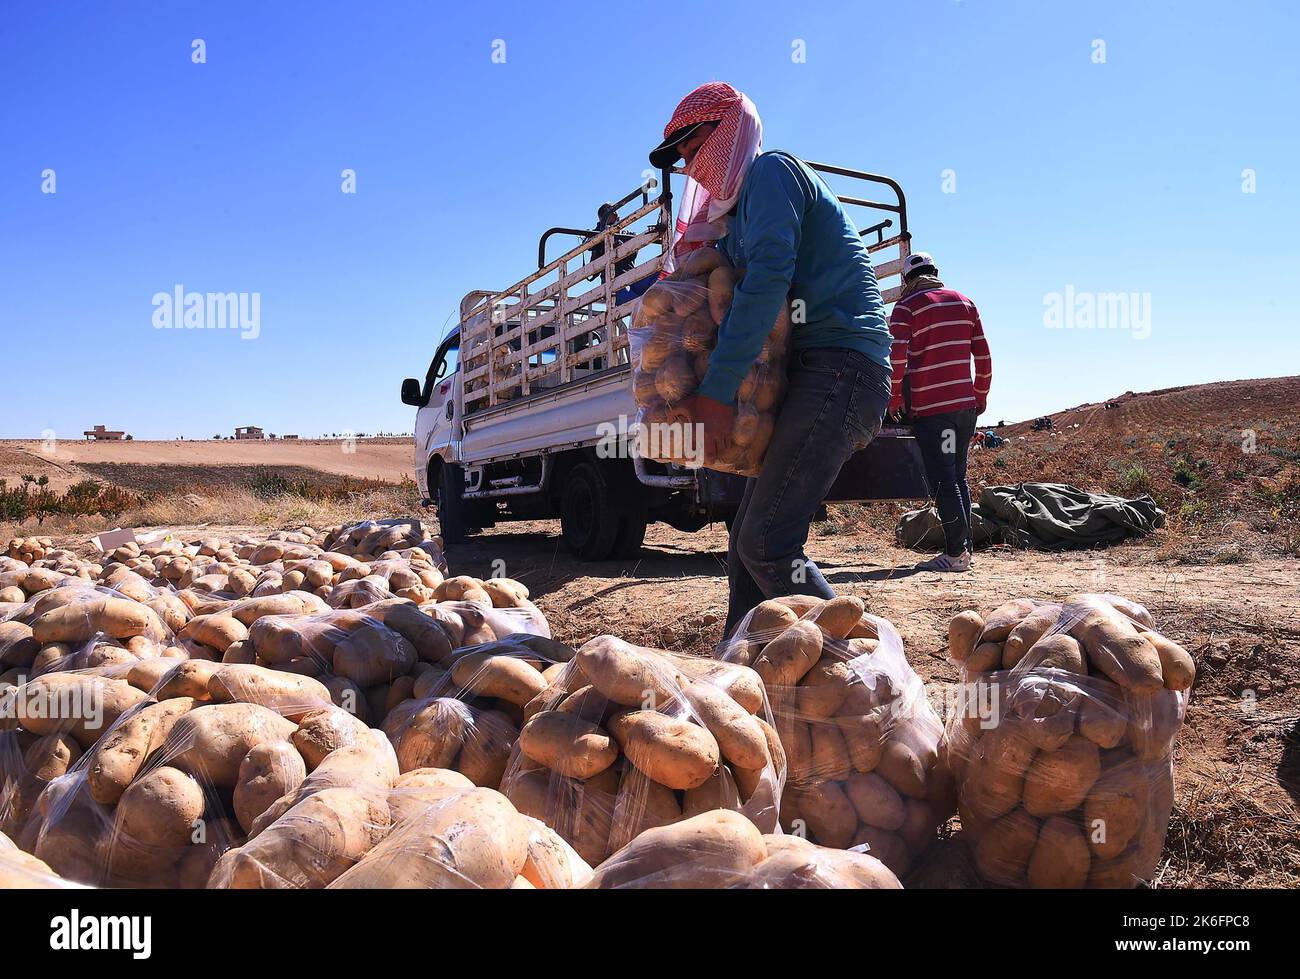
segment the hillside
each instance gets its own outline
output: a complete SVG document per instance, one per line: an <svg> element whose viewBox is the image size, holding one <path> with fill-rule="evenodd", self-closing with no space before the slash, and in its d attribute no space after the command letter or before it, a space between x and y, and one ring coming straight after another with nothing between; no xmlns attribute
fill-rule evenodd
<svg viewBox="0 0 1300 979"><path fill-rule="evenodd" d="M1300 552L1300 376L1177 387L1145 393L1127 392L1105 402L1077 406L1051 415L1052 429L1034 432L1032 419L993 429L1008 440L1006 446L972 453L972 484L1054 481L1126 496L1150 493L1168 513L1168 557L1196 562L1238 560L1252 552L1293 555Z"/></svg>

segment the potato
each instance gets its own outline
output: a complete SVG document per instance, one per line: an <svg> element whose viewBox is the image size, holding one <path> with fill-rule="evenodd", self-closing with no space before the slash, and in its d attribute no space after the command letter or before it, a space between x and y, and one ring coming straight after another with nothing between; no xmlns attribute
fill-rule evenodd
<svg viewBox="0 0 1300 979"><path fill-rule="evenodd" d="M1079 732L1102 748L1114 748L1122 742L1127 730L1127 720L1123 715L1096 697L1086 697L1080 710L1079 719Z"/></svg>
<svg viewBox="0 0 1300 979"><path fill-rule="evenodd" d="M87 790L95 801L105 805L115 805L150 755L165 743L179 718L196 706L198 701L188 697L178 697L164 701L143 705L126 717L94 746L86 763Z"/></svg>
<svg viewBox="0 0 1300 979"><path fill-rule="evenodd" d="M1003 647L1000 643L988 642L980 642L970 654L964 664L966 670L971 673L980 673L995 670L1000 667L1003 656Z"/></svg>
<svg viewBox="0 0 1300 979"><path fill-rule="evenodd" d="M790 627L783 633L769 643L752 666L768 687L793 687L821 658L823 642L823 633L813 621L800 621Z"/></svg>
<svg viewBox="0 0 1300 979"><path fill-rule="evenodd" d="M438 662L448 656L463 634L463 622L455 634L447 627L454 613L447 609L439 615L428 615L412 602L394 599L376 603L366 608L366 613L382 622L386 627L399 633L414 647L420 660L426 662ZM490 583L485 583L483 588L488 589Z"/></svg>
<svg viewBox="0 0 1300 979"><path fill-rule="evenodd" d="M301 756L308 769L314 769L330 753L338 748L357 743L368 731L367 726L353 715L338 707L329 707L309 711L299 719L297 730L291 736L292 744Z"/></svg>
<svg viewBox="0 0 1300 979"><path fill-rule="evenodd" d="M609 729L631 763L649 778L673 789L691 789L701 785L710 778L720 763L719 744L706 728L684 719L675 718L649 710L639 710L617 715L609 720Z"/></svg>
<svg viewBox="0 0 1300 979"><path fill-rule="evenodd" d="M519 738L520 730L511 718L502 712L493 710L484 710L475 712L475 723L473 729L468 733L457 760L457 769L476 785L495 789L499 786L508 764L512 747Z"/></svg>
<svg viewBox="0 0 1300 979"><path fill-rule="evenodd" d="M503 699L522 708L548 685L541 673L525 659L510 654L473 653L457 659L452 669L452 678L467 694Z"/></svg>
<svg viewBox="0 0 1300 979"><path fill-rule="evenodd" d="M1060 669L1086 676L1087 672L1086 659L1078 641L1066 633L1056 633L1036 641L1026 652L1033 669ZM1007 658L1004 651L1004 664ZM1009 638L1007 646L1011 643Z"/></svg>
<svg viewBox="0 0 1300 979"><path fill-rule="evenodd" d="M115 810L114 832L144 846L173 848L187 845L206 809L204 794L197 781L188 773L169 766L162 766L138 776L121 795Z"/></svg>
<svg viewBox="0 0 1300 979"><path fill-rule="evenodd" d="M1193 659L1181 645L1153 631L1146 631L1141 634L1156 650L1159 657L1164 686L1168 689L1177 691L1189 689L1194 682L1196 669Z"/></svg>
<svg viewBox="0 0 1300 979"><path fill-rule="evenodd" d="M860 714L836 717L831 720L838 726L843 737L852 769L859 772L872 772L878 767L883 753L885 740L884 728L880 718L873 714Z"/></svg>
<svg viewBox="0 0 1300 979"><path fill-rule="evenodd" d="M809 725L811 754L810 759L811 771L809 777L815 779L830 779L841 781L848 778L852 767L848 749L837 725L825 723L814 723Z"/></svg>
<svg viewBox="0 0 1300 979"><path fill-rule="evenodd" d="M708 303L710 315L714 324L720 326L730 308L737 279L736 271L731 267L720 266L710 272L708 278Z"/></svg>
<svg viewBox="0 0 1300 979"><path fill-rule="evenodd" d="M667 658L640 649L612 636L604 635L591 640L578 650L573 661L590 683L615 704L631 707L659 707L674 700L679 689L683 686L680 675Z"/></svg>
<svg viewBox="0 0 1300 979"><path fill-rule="evenodd" d="M1027 867L1028 885L1033 888L1082 888L1087 883L1091 861L1088 842L1074 821L1055 815L1046 820L1041 827Z"/></svg>
<svg viewBox="0 0 1300 979"><path fill-rule="evenodd" d="M1100 774L1100 758L1097 746L1085 737L1074 735L1057 751L1039 751L1024 775L1024 807L1031 815L1041 816L1069 812L1082 803Z"/></svg>
<svg viewBox="0 0 1300 979"><path fill-rule="evenodd" d="M155 699L164 700L176 697L187 697L199 701L207 701L211 699L209 684L212 676L221 665L212 661L191 659L179 662L170 661L170 667L150 693ZM138 674L134 666L128 676L129 683L132 676Z"/></svg>
<svg viewBox="0 0 1300 979"><path fill-rule="evenodd" d="M850 773L845 786L845 792L860 821L888 831L897 831L903 827L908 813L903 798L893 786L877 773Z"/></svg>
<svg viewBox="0 0 1300 979"><path fill-rule="evenodd" d="M1059 603L1049 603L1039 606L1012 629L1003 646L1002 668L1007 669L1014 668L1034 644L1047 635L1057 626L1061 617L1062 607Z"/></svg>
<svg viewBox="0 0 1300 979"><path fill-rule="evenodd" d="M706 681L698 680L684 687L683 695L704 727L714 736L723 759L736 766L747 769L762 769L769 761L764 731L753 716L733 700L729 694Z"/></svg>
<svg viewBox="0 0 1300 979"><path fill-rule="evenodd" d="M972 610L960 612L949 620L949 656L953 662L960 664L967 660L974 648L977 640L984 627L984 621L978 612Z"/></svg>
<svg viewBox="0 0 1300 979"><path fill-rule="evenodd" d="M779 635L799 620L799 615L794 608L777 600L766 600L754 608L749 614L749 622L746 634L752 638L765 642Z"/></svg>
<svg viewBox="0 0 1300 979"><path fill-rule="evenodd" d="M322 888L340 877L386 836L390 827L390 814L384 797L377 792L345 788L326 788L305 797L243 846L226 852L214 867L208 886L220 888Z"/></svg>
<svg viewBox="0 0 1300 979"><path fill-rule="evenodd" d="M747 879L755 865L766 857L766 849L762 836L752 822L740 814L725 810L716 810L646 831L597 868L588 887L602 889L627 887L648 888L690 888L731 886Z"/></svg>
<svg viewBox="0 0 1300 979"><path fill-rule="evenodd" d="M845 639L864 614L865 606L861 599L853 596L840 596L834 599L829 600L814 612L812 619L827 637L834 640Z"/></svg>
<svg viewBox="0 0 1300 979"><path fill-rule="evenodd" d="M1074 596L1068 601L1062 616L1072 622L1069 631L1083 646L1092 665L1121 687L1140 692L1153 692L1164 686L1160 656L1150 641L1137 631L1133 623L1110 604L1090 596Z"/></svg>
<svg viewBox="0 0 1300 979"><path fill-rule="evenodd" d="M809 784L786 786L790 819L786 817L787 802L783 799L782 822L788 823L791 830L797 833L802 826L816 843L841 850L849 847L858 828L858 817L854 807L838 782L825 780Z"/></svg>
<svg viewBox="0 0 1300 979"><path fill-rule="evenodd" d="M1003 643L1009 636L1012 630L1031 613L1036 609L1037 603L1027 598L1019 598L1004 603L986 618L984 627L979 639L980 643L990 642Z"/></svg>
<svg viewBox="0 0 1300 979"><path fill-rule="evenodd" d="M175 767L209 781L218 788L233 789L238 782L240 766L244 757L252 747L266 741L284 741L289 739L297 728L292 722L260 705L247 703L200 704L184 714L173 725L169 742L182 749L170 761Z"/></svg>
<svg viewBox="0 0 1300 979"><path fill-rule="evenodd" d="M179 633L178 638L191 640L221 652L234 642L248 638L248 628L232 614L212 614L210 615L198 615L188 621Z"/></svg>
<svg viewBox="0 0 1300 979"><path fill-rule="evenodd" d="M1111 860L1122 854L1137 835L1147 817L1149 802L1149 780L1141 764L1134 760L1108 767L1101 775L1090 790L1084 806L1083 828L1087 836L1086 843L1099 860Z"/></svg>
<svg viewBox="0 0 1300 979"><path fill-rule="evenodd" d="M563 777L544 768L528 771L517 771L502 784L503 791L520 812L538 819L547 820L584 860L593 865L601 863L610 853L609 840L611 835L613 812L619 787L618 771L611 767L584 781Z"/></svg>
<svg viewBox="0 0 1300 979"><path fill-rule="evenodd" d="M147 699L147 695L123 680L78 673L52 673L37 677L12 692L13 703L6 706L24 729L39 736L66 733L71 735L83 749L89 749L128 710Z"/></svg>
<svg viewBox="0 0 1300 979"><path fill-rule="evenodd" d="M564 776L585 780L608 768L618 758L619 748L606 730L576 714L557 710L538 713L521 729L519 740L520 749L528 758Z"/></svg>
<svg viewBox="0 0 1300 979"><path fill-rule="evenodd" d="M89 640L99 633L118 639L138 635L163 636L166 630L158 616L151 608L130 599L106 597L83 593L76 602L43 612L31 624L33 637L38 644L60 643L81 644Z"/></svg>
<svg viewBox="0 0 1300 979"><path fill-rule="evenodd" d="M711 275L714 270L729 265L726 255L717 247L707 245L691 251L680 267L685 277L692 278ZM684 296L694 296L702 302L706 291L698 286L686 286L672 290L675 303Z"/></svg>
<svg viewBox="0 0 1300 979"><path fill-rule="evenodd" d="M409 818L418 818L431 806L450 796L474 787L474 783L461 773L453 770L432 768L420 768L404 773L398 777L388 795L388 803L394 825Z"/></svg>
<svg viewBox="0 0 1300 979"><path fill-rule="evenodd" d="M311 677L253 665L237 664L223 664L211 676L208 687L211 698L216 703L238 703L255 704L275 711L291 719L297 719L312 710L330 705L332 701L329 691L324 685Z"/></svg>
<svg viewBox="0 0 1300 979"><path fill-rule="evenodd" d="M436 698L426 703L416 703L411 717L395 741L396 755L401 772L421 768L452 768L468 732L472 730L474 722L474 712L468 704L452 698Z"/></svg>
<svg viewBox="0 0 1300 979"><path fill-rule="evenodd" d="M592 876L592 870L562 837L539 820L526 816L522 816L529 826L528 850L524 866L520 873L533 887L541 889L567 889L584 887Z"/></svg>
<svg viewBox="0 0 1300 979"><path fill-rule="evenodd" d="M978 871L984 879L1006 886L1020 886L1026 881L1029 863L1037 844L1040 828L1039 821L1021 809L1016 809L994 822L981 836L975 845L975 860Z"/></svg>
<svg viewBox="0 0 1300 979"><path fill-rule="evenodd" d="M278 799L297 790L307 776L307 770L303 757L291 743L284 741L266 741L251 748L241 762L233 795L233 810L240 826L247 834L257 819Z"/></svg>
<svg viewBox="0 0 1300 979"><path fill-rule="evenodd" d="M917 753L907 744L900 740L891 737L885 741L879 763L874 770L879 774L903 795L915 798L924 798L926 793L925 774L925 767Z"/></svg>

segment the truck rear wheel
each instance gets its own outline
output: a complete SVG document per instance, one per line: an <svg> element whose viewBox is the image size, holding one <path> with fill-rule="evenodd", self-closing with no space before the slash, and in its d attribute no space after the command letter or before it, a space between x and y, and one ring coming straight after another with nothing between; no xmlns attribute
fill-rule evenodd
<svg viewBox="0 0 1300 979"><path fill-rule="evenodd" d="M465 519L465 504L462 496L464 484L463 470L459 465L445 464L440 468L437 490L436 506L440 533L446 546L464 544L467 530Z"/></svg>
<svg viewBox="0 0 1300 979"><path fill-rule="evenodd" d="M613 553L618 557L630 557L635 556L642 546L648 522L648 516L644 507L635 511L625 513L620 520Z"/></svg>
<svg viewBox="0 0 1300 979"><path fill-rule="evenodd" d="M620 526L627 516L612 500L608 484L596 466L585 462L574 467L567 475L562 489L560 511L562 535L565 545L581 559L592 561L607 559L613 555L619 542Z"/></svg>

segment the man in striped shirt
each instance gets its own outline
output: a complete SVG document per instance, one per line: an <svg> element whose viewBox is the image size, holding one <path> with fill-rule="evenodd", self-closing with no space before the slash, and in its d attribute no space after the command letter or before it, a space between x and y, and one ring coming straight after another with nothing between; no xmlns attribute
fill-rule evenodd
<svg viewBox="0 0 1300 979"><path fill-rule="evenodd" d="M971 566L970 495L967 479L967 454L978 416L984 411L991 382L991 358L976 306L963 294L943 286L931 255L921 252L910 255L904 266L904 289L891 314L893 387L889 411L894 416L908 409L944 531L945 552L917 566L922 570L967 571ZM971 376L972 356L975 364L974 381Z"/></svg>

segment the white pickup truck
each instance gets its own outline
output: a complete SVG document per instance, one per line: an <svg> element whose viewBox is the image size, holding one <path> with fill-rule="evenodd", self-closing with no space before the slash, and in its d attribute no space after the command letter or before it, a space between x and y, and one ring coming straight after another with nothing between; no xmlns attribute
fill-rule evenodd
<svg viewBox="0 0 1300 979"><path fill-rule="evenodd" d="M414 445L415 476L426 505L435 504L445 545L460 544L468 532L503 521L560 518L564 543L583 560L599 560L631 554L641 546L648 522L662 521L690 533L716 520L730 521L743 491L744 479L707 470L692 470L641 459L632 450L636 409L631 393L628 330L639 286L660 273L672 236L671 180L676 168L599 210L596 230L555 227L541 235L537 270L506 289L472 291L461 301L459 322L438 346L423 382L411 377L402 383L402 402L417 408ZM827 500L919 499L929 495L916 447L908 429L886 427L872 444L849 459ZM840 194L841 203L884 217L861 232L871 253L894 252L876 259L875 269L887 304L898 298L900 266L910 251L905 196L890 177L809 162L821 174L889 189L894 198L883 202ZM579 239L564 255L547 260L547 242L557 235Z"/></svg>

